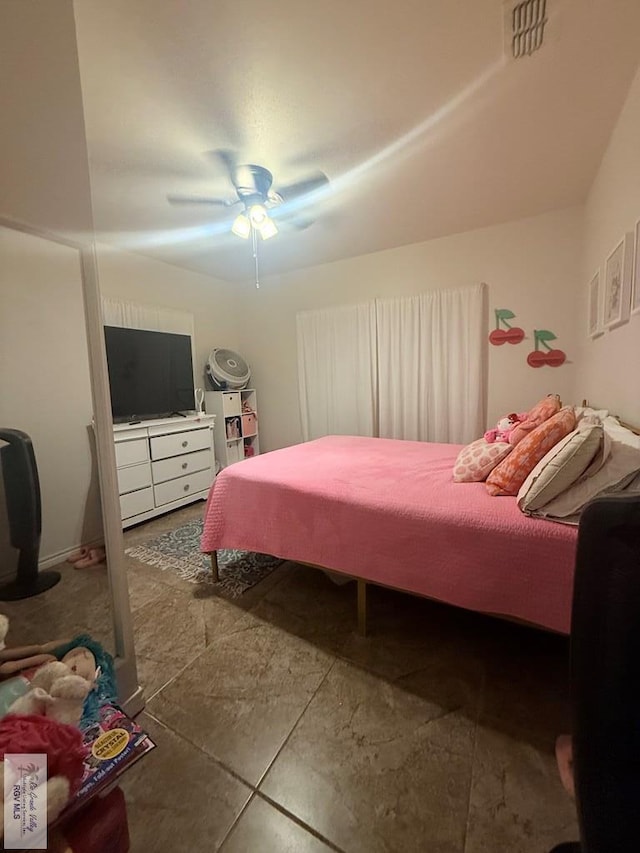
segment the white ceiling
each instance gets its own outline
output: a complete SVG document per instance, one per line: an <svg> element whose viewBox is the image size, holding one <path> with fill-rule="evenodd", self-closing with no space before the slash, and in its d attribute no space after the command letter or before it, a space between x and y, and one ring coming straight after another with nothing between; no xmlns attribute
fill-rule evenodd
<svg viewBox="0 0 640 853"><path fill-rule="evenodd" d="M98 239L224 279L252 279L252 262L249 244L227 233L234 214L224 208L170 206L168 192L234 197L227 176L210 151L223 148L238 151L239 161L263 164L275 174L274 186L291 183L320 168L331 178L330 192L313 202L314 225L305 230L286 230L260 248L263 274L335 260L441 236L578 203L584 200L640 58L640 2L636 0L547 0L549 20L544 47L530 58L506 61L503 49L503 3L499 0L160 0L75 0L79 51Z"/></svg>

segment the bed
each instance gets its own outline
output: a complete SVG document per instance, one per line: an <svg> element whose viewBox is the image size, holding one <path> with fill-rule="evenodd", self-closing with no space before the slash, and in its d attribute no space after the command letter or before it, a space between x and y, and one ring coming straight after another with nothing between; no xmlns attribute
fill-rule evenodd
<svg viewBox="0 0 640 853"><path fill-rule="evenodd" d="M358 580L359 628L365 631L366 583L383 585L476 611L522 621L556 632L569 633L577 528L523 515L513 497L490 497L483 483L453 483L451 470L462 446L347 436L331 436L282 449L224 468L212 486L207 505L201 548L212 555L213 572L217 571L215 552L223 547L256 551L345 574Z"/></svg>

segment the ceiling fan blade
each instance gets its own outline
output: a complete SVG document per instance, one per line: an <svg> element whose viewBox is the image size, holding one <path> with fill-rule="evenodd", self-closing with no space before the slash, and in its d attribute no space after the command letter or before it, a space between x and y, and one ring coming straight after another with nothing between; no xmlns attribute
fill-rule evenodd
<svg viewBox="0 0 640 853"><path fill-rule="evenodd" d="M315 217L311 213L311 208L315 199L312 195L317 191L328 186L330 182L327 176L322 171L316 171L304 179L278 189L278 193L282 200L282 206L275 209L272 215L276 218L285 222L290 226L299 230L303 230L315 223Z"/></svg>
<svg viewBox="0 0 640 853"><path fill-rule="evenodd" d="M208 156L215 160L222 165L230 180L235 186L235 176L238 164L236 152L227 149L213 149L206 152Z"/></svg>
<svg viewBox="0 0 640 853"><path fill-rule="evenodd" d="M228 200L209 197L190 195L167 195L167 200L172 204L197 204L219 206L229 207L239 202L232 200Z"/></svg>
<svg viewBox="0 0 640 853"><path fill-rule="evenodd" d="M298 182L279 188L278 191L283 198L284 202L299 198L329 185L329 179L323 172L318 171L313 173L308 177Z"/></svg>

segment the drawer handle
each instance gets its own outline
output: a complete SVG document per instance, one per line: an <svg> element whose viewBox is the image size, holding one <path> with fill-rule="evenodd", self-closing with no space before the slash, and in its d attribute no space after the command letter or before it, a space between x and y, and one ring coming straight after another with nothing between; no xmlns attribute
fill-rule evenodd
<svg viewBox="0 0 640 853"><path fill-rule="evenodd" d="M188 466L188 464L187 462L183 462L181 466L183 470L186 470Z"/></svg>
<svg viewBox="0 0 640 853"><path fill-rule="evenodd" d="M189 490L190 486L189 484L185 484L183 487L183 489L186 493Z"/></svg>
<svg viewBox="0 0 640 853"><path fill-rule="evenodd" d="M188 441L186 440L182 442L182 447L185 448L188 446Z"/></svg>

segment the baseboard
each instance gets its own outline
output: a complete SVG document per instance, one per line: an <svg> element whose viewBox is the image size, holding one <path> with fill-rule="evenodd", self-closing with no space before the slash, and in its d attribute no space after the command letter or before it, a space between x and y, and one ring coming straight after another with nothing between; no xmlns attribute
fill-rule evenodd
<svg viewBox="0 0 640 853"><path fill-rule="evenodd" d="M134 693L127 698L121 701L121 705L123 709L129 716L133 717L140 713L145 708L145 699L143 689L142 687L138 686Z"/></svg>
<svg viewBox="0 0 640 853"><path fill-rule="evenodd" d="M38 564L40 570L50 568L67 560L70 555L77 552L83 547L87 548L104 547L104 540L100 538L88 543L78 544L56 553L40 558Z"/></svg>

